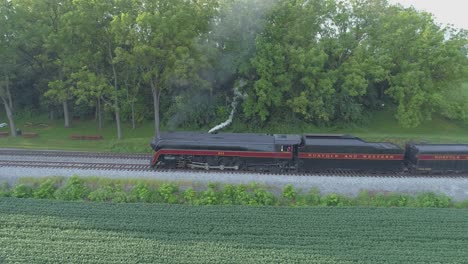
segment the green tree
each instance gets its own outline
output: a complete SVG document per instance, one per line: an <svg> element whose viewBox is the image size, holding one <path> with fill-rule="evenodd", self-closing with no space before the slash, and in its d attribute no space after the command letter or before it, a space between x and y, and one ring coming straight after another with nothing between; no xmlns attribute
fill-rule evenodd
<svg viewBox="0 0 468 264"><path fill-rule="evenodd" d="M12 81L15 76L15 71L18 66L18 62L19 58L18 53L18 34L20 22L17 7L12 1L3 0L0 6L0 32L2 32L0 36L0 83L0 101L4 106L9 122L11 134L12 136L16 136L16 129L14 119L14 113L13 100L11 91L12 87Z"/></svg>
<svg viewBox="0 0 468 264"><path fill-rule="evenodd" d="M115 61L117 44L111 29L111 22L121 13L127 11L130 7L128 1L123 1L116 0L112 1L73 1L74 10L73 15L80 41L80 64L82 67L74 75L75 78L85 77L85 80L78 80L85 85L76 90L81 96L81 101L87 98L91 101L95 102L96 96L98 105L101 99L114 111L117 130L117 135L118 139L122 139L122 131L120 111L121 90L120 87L120 73ZM83 91L84 86L90 88ZM78 73L84 69L84 74ZM91 75L87 72L94 73ZM109 87L113 89L105 89Z"/></svg>
<svg viewBox="0 0 468 264"><path fill-rule="evenodd" d="M155 134L159 134L160 122L160 99L163 92L176 85L181 86L188 86L192 80L196 79L197 62L196 57L195 40L202 32L206 31L216 2L211 0L195 1L169 0L145 0L133 2L132 11L122 13L113 23L114 31L126 37L119 40L126 46L117 53L118 60L137 64L133 66L138 68L142 78L151 90L154 110Z"/></svg>
<svg viewBox="0 0 468 264"><path fill-rule="evenodd" d="M41 31L43 40L41 43L43 50L43 54L41 54L45 61L46 67L49 72L47 90L44 95L53 102L62 105L64 117L64 127L69 128L71 123L69 102L72 98L70 91L72 85L68 77L72 69L76 63L76 47L77 42L73 37L73 31L69 20L69 16L72 11L72 0L56 0L34 1L23 0L23 4L30 8Z"/></svg>
<svg viewBox="0 0 468 264"><path fill-rule="evenodd" d="M442 28L435 24L432 15L409 8L405 9L398 7L390 7L382 17L378 36L374 36L376 40L383 47L373 47L378 56L389 58L386 75L386 80L389 86L385 93L397 103L398 109L396 116L402 125L409 127L414 127L431 118L432 114L439 111L447 105L445 94L450 91L461 87L462 83L467 80L468 72L468 55L467 50L468 40L466 31L456 32L449 28Z"/></svg>
<svg viewBox="0 0 468 264"><path fill-rule="evenodd" d="M255 55L251 62L256 75L254 84L250 86L248 99L244 104L244 111L248 117L257 118L264 122L272 115L296 115L306 121L311 121L317 124L327 124L339 122L351 122L361 119L366 110L371 110L385 102L394 103L398 109L396 117L403 126L416 126L442 108L448 108L449 103L444 94L448 91L460 86L467 75L466 31L450 33L450 29L438 27L429 14L396 6L391 6L385 1L364 1L360 0L342 1L285 1L279 2L268 17L268 25L257 39Z"/></svg>

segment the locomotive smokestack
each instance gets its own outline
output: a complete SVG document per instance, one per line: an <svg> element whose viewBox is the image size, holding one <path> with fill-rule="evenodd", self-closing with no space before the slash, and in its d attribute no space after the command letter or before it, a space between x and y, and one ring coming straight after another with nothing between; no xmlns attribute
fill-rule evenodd
<svg viewBox="0 0 468 264"><path fill-rule="evenodd" d="M244 97L244 96L239 90L239 88L243 87L246 83L242 80L241 80L238 85L234 87L234 96L233 100L231 104L232 109L229 118L224 122L218 125L211 129L208 133L215 133L220 130L228 126L232 123L233 119L238 103L239 99Z"/></svg>

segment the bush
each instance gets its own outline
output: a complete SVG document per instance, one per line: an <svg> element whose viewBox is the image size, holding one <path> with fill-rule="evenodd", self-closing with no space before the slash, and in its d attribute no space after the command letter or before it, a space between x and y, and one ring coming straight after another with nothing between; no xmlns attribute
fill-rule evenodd
<svg viewBox="0 0 468 264"><path fill-rule="evenodd" d="M361 191L358 195L356 199L357 204L361 206L370 206L372 202L371 199L371 197L368 191Z"/></svg>
<svg viewBox="0 0 468 264"><path fill-rule="evenodd" d="M323 202L328 206L337 206L339 202L339 197L338 195L333 193L334 194L329 194L324 197Z"/></svg>
<svg viewBox="0 0 468 264"><path fill-rule="evenodd" d="M108 186L102 186L96 190L89 193L88 198L90 201L103 202L112 201L114 197L114 190L112 187Z"/></svg>
<svg viewBox="0 0 468 264"><path fill-rule="evenodd" d="M33 196L32 194L33 192L32 187L27 185L21 184L19 184L14 188L12 192L12 196L18 198L29 198Z"/></svg>
<svg viewBox="0 0 468 264"><path fill-rule="evenodd" d="M255 204L260 205L274 205L275 201L275 199L274 195L266 190L261 188L258 188L254 190L254 198Z"/></svg>
<svg viewBox="0 0 468 264"><path fill-rule="evenodd" d="M296 199L297 195L297 193L293 185L292 184L288 184L288 185L284 187L283 192L283 197L289 199L293 201Z"/></svg>
<svg viewBox="0 0 468 264"><path fill-rule="evenodd" d="M247 189L245 185L238 185L236 189L235 190L235 197L234 204L239 205L248 205L252 199L252 198L251 194L247 192Z"/></svg>
<svg viewBox="0 0 468 264"><path fill-rule="evenodd" d="M388 199L387 198L383 193L377 193L377 194L371 197L371 205L377 207L383 207L387 206Z"/></svg>
<svg viewBox="0 0 468 264"><path fill-rule="evenodd" d="M228 184L223 186L222 195L222 204L228 205L232 205L236 204L236 188L235 186L231 184Z"/></svg>
<svg viewBox="0 0 468 264"><path fill-rule="evenodd" d="M451 198L445 195L437 195L433 193L423 193L417 196L416 197L416 206L419 207L437 207L442 208L449 207L452 203Z"/></svg>
<svg viewBox="0 0 468 264"><path fill-rule="evenodd" d="M176 194L178 191L178 186L177 186L174 184L162 184L159 189L159 193L162 197L164 202L166 202L170 204L175 204L179 202L179 198Z"/></svg>
<svg viewBox="0 0 468 264"><path fill-rule="evenodd" d="M84 180L75 175L71 177L70 177L65 184L65 185L58 189L57 190L54 194L55 197L60 200L82 200L88 197L88 195L90 192L89 188L85 185Z"/></svg>
<svg viewBox="0 0 468 264"><path fill-rule="evenodd" d="M53 199L54 197L54 193L55 193L57 189L55 185L56 183L55 181L51 179L47 179L46 181L42 182L37 190L35 190L34 195L35 198L44 199Z"/></svg>
<svg viewBox="0 0 468 264"><path fill-rule="evenodd" d="M143 182L140 182L133 188L132 193L136 197L137 201L148 202L152 199L151 198L152 195L147 184Z"/></svg>
<svg viewBox="0 0 468 264"><path fill-rule="evenodd" d="M123 203L132 201L132 200L129 196L123 189L121 186L117 185L114 189L113 197L112 198L112 202L119 203Z"/></svg>
<svg viewBox="0 0 468 264"><path fill-rule="evenodd" d="M0 197L10 197L11 195L10 187L9 186L8 182L3 182L0 186Z"/></svg>
<svg viewBox="0 0 468 264"><path fill-rule="evenodd" d="M320 205L321 201L320 190L317 188L312 188L309 193L306 197L306 204L310 206L316 206Z"/></svg>
<svg viewBox="0 0 468 264"><path fill-rule="evenodd" d="M457 208L463 209L461 208L468 208L468 200L466 200L464 201L458 202L453 205Z"/></svg>
<svg viewBox="0 0 468 264"><path fill-rule="evenodd" d="M213 188L209 187L206 191L202 192L201 199L200 199L198 204L203 205L215 205L219 203L219 201L218 196L216 192Z"/></svg>
<svg viewBox="0 0 468 264"><path fill-rule="evenodd" d="M409 195L397 194L391 194L387 196L387 206L392 207L404 207L408 206L409 202L411 201L411 197Z"/></svg>
<svg viewBox="0 0 468 264"><path fill-rule="evenodd" d="M192 205L195 205L197 202L197 194L195 190L192 189L194 188L187 188L183 193L183 197L185 201Z"/></svg>

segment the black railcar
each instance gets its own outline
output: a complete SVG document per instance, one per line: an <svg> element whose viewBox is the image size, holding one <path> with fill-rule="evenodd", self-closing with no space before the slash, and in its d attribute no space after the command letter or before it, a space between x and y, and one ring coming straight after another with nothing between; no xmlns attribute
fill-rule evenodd
<svg viewBox="0 0 468 264"><path fill-rule="evenodd" d="M406 159L408 167L413 171L418 172L435 172L439 173L444 172L468 172L468 144L417 144L411 143L406 145Z"/></svg>
<svg viewBox="0 0 468 264"><path fill-rule="evenodd" d="M304 135L304 145L299 148L299 166L300 170L310 172L328 170L354 170L379 172L398 171L402 171L404 166L404 150L394 144L386 143L371 143L350 135L337 135L311 134L309 135Z"/></svg>
<svg viewBox="0 0 468 264"><path fill-rule="evenodd" d="M289 170L295 168L294 152L297 151L297 147L301 141L301 137L297 135L279 135L257 134L225 133L214 134L187 132L173 132L171 133L161 133L160 138L154 137L150 145L156 152L151 164L153 167L166 168L186 168L252 170L266 171Z"/></svg>

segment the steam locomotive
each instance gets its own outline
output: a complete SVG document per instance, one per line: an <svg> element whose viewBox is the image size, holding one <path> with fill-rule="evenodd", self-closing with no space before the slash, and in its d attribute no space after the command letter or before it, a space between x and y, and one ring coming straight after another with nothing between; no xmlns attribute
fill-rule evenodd
<svg viewBox="0 0 468 264"><path fill-rule="evenodd" d="M357 137L350 135L318 134L290 135L281 134L220 133L215 134L188 132L161 133L160 137L154 137L151 142L151 146L155 153L151 163L152 167L158 169L187 169L253 171L264 172L306 172L310 173L328 171L355 171L383 173L409 171L415 173L455 173L468 172L468 144L421 144L407 143L405 150L394 144L379 142L367 142Z"/></svg>

